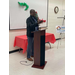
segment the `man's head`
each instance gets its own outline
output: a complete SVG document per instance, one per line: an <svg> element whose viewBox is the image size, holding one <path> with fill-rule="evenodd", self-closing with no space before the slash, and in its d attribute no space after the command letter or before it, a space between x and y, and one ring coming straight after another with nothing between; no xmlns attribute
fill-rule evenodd
<svg viewBox="0 0 75 75"><path fill-rule="evenodd" d="M30 10L30 15L33 16L35 16L35 10L33 9Z"/></svg>

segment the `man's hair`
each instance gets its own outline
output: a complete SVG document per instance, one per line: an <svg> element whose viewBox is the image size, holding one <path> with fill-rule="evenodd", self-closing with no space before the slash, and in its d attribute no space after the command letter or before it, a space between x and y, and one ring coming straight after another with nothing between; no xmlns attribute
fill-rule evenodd
<svg viewBox="0 0 75 75"><path fill-rule="evenodd" d="M31 8L30 13L31 13L36 10L32 9Z"/></svg>

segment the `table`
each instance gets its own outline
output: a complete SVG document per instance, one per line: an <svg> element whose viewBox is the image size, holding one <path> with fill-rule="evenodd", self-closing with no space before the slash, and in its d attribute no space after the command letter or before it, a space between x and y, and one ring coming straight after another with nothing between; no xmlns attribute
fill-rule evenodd
<svg viewBox="0 0 75 75"><path fill-rule="evenodd" d="M23 49L23 53L25 53L27 49L28 42L27 37L26 35L19 35L21 36L16 36L14 42L14 47L17 46ZM56 41L54 34L50 33L46 33L45 36L45 43L50 43L48 44L53 43L53 45Z"/></svg>

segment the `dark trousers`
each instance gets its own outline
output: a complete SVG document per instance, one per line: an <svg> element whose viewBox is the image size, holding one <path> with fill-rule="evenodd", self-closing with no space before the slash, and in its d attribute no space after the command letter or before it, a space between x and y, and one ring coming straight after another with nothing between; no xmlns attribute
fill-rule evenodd
<svg viewBox="0 0 75 75"><path fill-rule="evenodd" d="M27 51L27 58L30 58L30 56L34 56L34 41L33 37L26 37L28 38L28 42Z"/></svg>

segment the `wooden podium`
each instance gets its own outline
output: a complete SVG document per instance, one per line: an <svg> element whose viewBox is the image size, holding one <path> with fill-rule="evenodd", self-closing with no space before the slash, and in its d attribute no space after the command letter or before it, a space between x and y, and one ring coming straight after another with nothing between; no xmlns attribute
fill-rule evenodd
<svg viewBox="0 0 75 75"><path fill-rule="evenodd" d="M45 29L36 31L32 32L34 33L34 65L33 63L32 67L37 68L43 69L45 65L47 62L46 60L45 62Z"/></svg>

